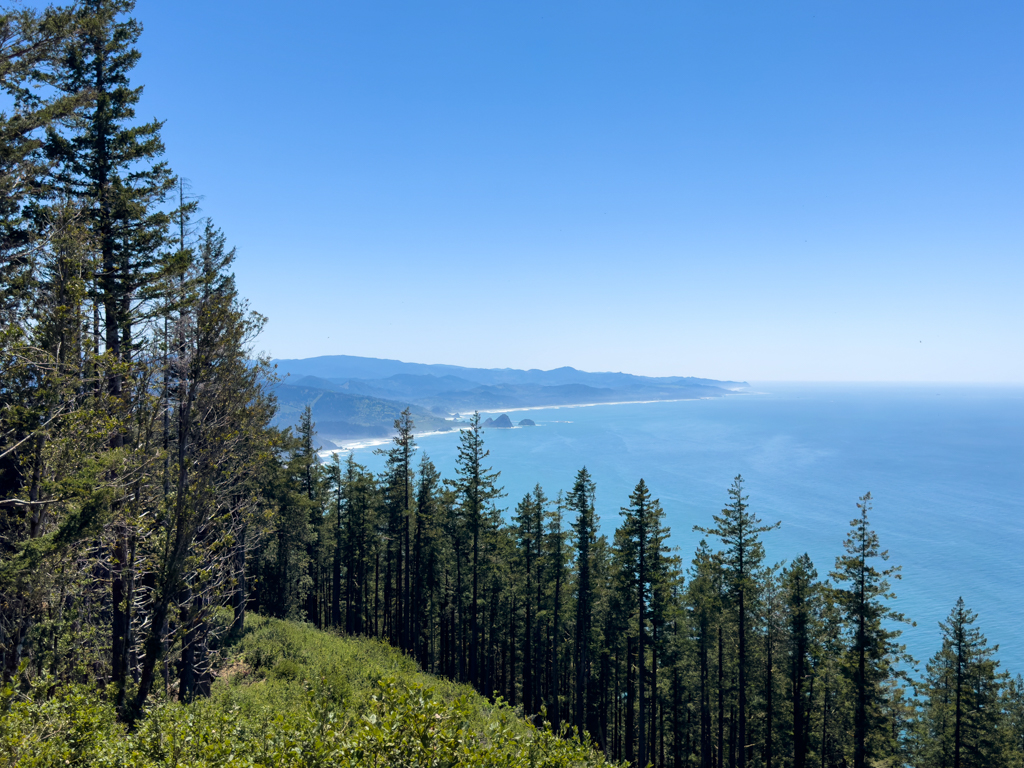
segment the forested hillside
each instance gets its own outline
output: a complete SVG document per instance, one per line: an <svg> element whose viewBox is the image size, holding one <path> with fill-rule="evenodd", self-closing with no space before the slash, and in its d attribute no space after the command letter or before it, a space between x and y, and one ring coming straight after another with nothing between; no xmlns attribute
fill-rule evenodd
<svg viewBox="0 0 1024 768"><path fill-rule="evenodd" d="M397 406L399 411L407 405L414 410L418 429L432 431L449 427L442 418L453 413L560 405L721 397L749 386L745 383L685 377L649 377L620 373L593 373L566 367L550 370L484 369L408 363L399 361L339 355L297 360L272 360L278 374L287 378L276 390L281 401L300 407L310 404L322 437L339 439L369 436L391 436L391 420L373 417ZM278 422L286 426L297 425L296 414L285 408ZM357 407L360 415L354 420L347 415Z"/></svg>
<svg viewBox="0 0 1024 768"><path fill-rule="evenodd" d="M283 428L297 427L306 409L316 422L316 446L331 449L338 443L355 438L387 438L392 435L394 422L402 411L412 406L392 400L313 387L277 384L271 389L278 406L273 425ZM445 431L453 429L455 425L442 417L418 408L415 412L417 427L423 431Z"/></svg>
<svg viewBox="0 0 1024 768"><path fill-rule="evenodd" d="M871 527L871 494L851 503L851 527L833 562L816 564L799 552L780 565L766 562L763 545L777 523L758 519L740 476L702 523L705 537L695 553L674 551L657 493L642 481L615 508L595 509L595 479L583 468L558 491L538 487L521 499L505 498L476 414L462 432L456 476L444 479L415 444L413 412L398 412L383 474L374 475L352 459L317 460L313 411L302 409L296 430L274 428L279 411L271 365L251 352L263 321L237 292L227 236L199 215L181 180L162 162L161 123L135 119L142 87L131 80L140 33L130 0L89 0L43 11L11 7L0 18L0 85L8 101L0 120L0 742L9 765L92 765L107 753L113 765L175 764L184 755L196 765L367 765L370 747L383 739L394 752L371 753L380 764L581 765L601 762L579 736L613 760L661 767L1024 766L1024 682L1001 671L965 597L935 631L935 655L914 665L901 647L897 571ZM335 674L356 648L376 647L407 678L373 697ZM493 703L452 704L453 684L468 684ZM123 749L101 754L95 734L125 739ZM437 697L406 687L420 668ZM254 743L284 745L258 758Z"/></svg>

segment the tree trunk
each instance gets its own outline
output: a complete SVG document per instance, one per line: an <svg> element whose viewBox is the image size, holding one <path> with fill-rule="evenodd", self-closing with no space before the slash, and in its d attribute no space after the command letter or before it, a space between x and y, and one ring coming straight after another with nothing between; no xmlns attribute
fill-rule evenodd
<svg viewBox="0 0 1024 768"><path fill-rule="evenodd" d="M335 533L335 546L332 561L332 583L330 624L336 629L342 625L341 607L342 599L342 569L343 547L343 531L341 523L341 503L339 498L339 508L337 512L337 517ZM346 629L347 627L347 615L346 617Z"/></svg>
<svg viewBox="0 0 1024 768"><path fill-rule="evenodd" d="M201 664L205 661L203 653L203 605L201 597L197 595L193 599L184 622L185 630L183 635L181 657L179 669L179 688L178 695L179 701L186 702L192 701L201 688L201 681L197 671Z"/></svg>
<svg viewBox="0 0 1024 768"><path fill-rule="evenodd" d="M792 692L793 700L794 759L794 768L805 768L806 755L805 728L803 709L803 697L802 688L804 672L803 666L804 662L804 646L805 638L799 626L793 670Z"/></svg>
<svg viewBox="0 0 1024 768"><path fill-rule="evenodd" d="M126 580L127 562L126 530L120 523L115 530L115 542L112 558L111 598L113 603L112 610L112 647L111 651L112 679L117 691L117 708L121 709L124 703L128 669L129 632L130 624L130 604Z"/></svg>
<svg viewBox="0 0 1024 768"><path fill-rule="evenodd" d="M379 624L380 610L379 598L380 554L378 550L375 557L374 576L374 596L372 608L372 612L373 635L380 638L380 628Z"/></svg>
<svg viewBox="0 0 1024 768"><path fill-rule="evenodd" d="M412 517L409 513L408 494L408 486L406 490L407 510L404 520L405 546L404 557L405 561L404 574L404 585L405 621L403 627L404 648L408 652L412 652L414 639L412 618L415 611L411 598L411 533Z"/></svg>
<svg viewBox="0 0 1024 768"><path fill-rule="evenodd" d="M747 751L746 742L746 637L745 592L741 587L739 591L738 630L738 710L738 729L737 736L739 744L738 751L738 768L745 768Z"/></svg>
<svg viewBox="0 0 1024 768"><path fill-rule="evenodd" d="M245 551L246 530L244 526L240 531L239 540L236 546L234 559L235 589L232 596L233 620L231 630L232 634L240 634L244 626L247 597L247 591Z"/></svg>
<svg viewBox="0 0 1024 768"><path fill-rule="evenodd" d="M702 625L701 632L699 653L700 665L700 681L701 711L700 734L700 768L712 768L713 764L712 757L712 735L710 697L710 687L708 657L708 626Z"/></svg>
<svg viewBox="0 0 1024 768"><path fill-rule="evenodd" d="M718 734L718 741L716 757L716 768L723 768L724 764L725 734L724 673L724 655L723 632L720 622L718 628Z"/></svg>
<svg viewBox="0 0 1024 768"><path fill-rule="evenodd" d="M551 684L549 693L551 702L550 715L553 729L558 733L561 723L559 694L561 690L561 681L559 676L560 614L560 601L561 571L559 567L555 581L552 637L551 646Z"/></svg>
<svg viewBox="0 0 1024 768"><path fill-rule="evenodd" d="M635 753L634 748L635 732L636 682L635 642L633 637L627 637L627 646L626 659L627 669L626 694L625 741L625 759L631 765L635 765Z"/></svg>
<svg viewBox="0 0 1024 768"><path fill-rule="evenodd" d="M516 606L514 596L512 597L510 608L510 623L508 635L509 674L508 691L508 697L509 702L512 707L516 707L516 648L515 644L516 632Z"/></svg>
<svg viewBox="0 0 1024 768"><path fill-rule="evenodd" d="M962 717L962 697L963 675L964 662L962 644L957 640L957 665L955 699L954 745L953 768L961 768Z"/></svg>
<svg viewBox="0 0 1024 768"><path fill-rule="evenodd" d="M765 704L766 712L765 737L765 768L772 768L773 752L773 680L772 653L772 639L770 631L767 641L767 677L766 700Z"/></svg>
<svg viewBox="0 0 1024 768"><path fill-rule="evenodd" d="M821 768L825 768L826 764L827 744L827 730L829 685L828 674L826 671L825 684L822 699L822 719L821 742L820 748L821 752Z"/></svg>
<svg viewBox="0 0 1024 768"><path fill-rule="evenodd" d="M645 689L646 666L645 649L645 585L647 577L644 560L644 555L646 543L641 535L639 546L640 554L638 572L639 591L638 612L638 628L637 647L638 669L637 677L638 689L638 705L639 729L638 740L639 766L643 768L647 765L647 719Z"/></svg>
<svg viewBox="0 0 1024 768"><path fill-rule="evenodd" d="M527 542L527 560L526 571L527 575L526 588L524 645L523 650L523 704L525 713L528 718L535 713L534 706L533 681L532 634L532 583L531 566L528 553L529 544Z"/></svg>
<svg viewBox="0 0 1024 768"><path fill-rule="evenodd" d="M673 768L681 768L682 752L683 754L681 732L680 716L682 693L677 664L673 671L672 694L673 694L672 707L672 730L673 736L672 741L673 763Z"/></svg>
<svg viewBox="0 0 1024 768"><path fill-rule="evenodd" d="M736 708L731 706L729 721L729 768L737 768L737 753L743 754L742 744L739 745L739 749L737 749L737 727Z"/></svg>
<svg viewBox="0 0 1024 768"><path fill-rule="evenodd" d="M159 598L154 605L151 621L151 629L146 638L140 676L139 685L133 709L128 718L133 720L143 711L146 699L151 691L155 676L156 666L162 650L162 634L161 629L165 626L170 602L165 598Z"/></svg>

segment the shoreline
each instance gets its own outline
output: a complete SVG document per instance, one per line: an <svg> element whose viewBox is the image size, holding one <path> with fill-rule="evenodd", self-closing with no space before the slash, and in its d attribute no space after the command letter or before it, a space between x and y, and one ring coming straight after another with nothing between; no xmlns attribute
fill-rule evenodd
<svg viewBox="0 0 1024 768"><path fill-rule="evenodd" d="M686 398L583 403L555 405L530 406L493 410L473 409L481 414L505 414L532 411L592 407L606 405L612 406L617 405L683 402L716 399L712 397L692 397ZM321 450L317 452L318 457L326 458L333 454L346 453L365 448L385 445L392 442L393 437L360 438L350 442L346 441L339 444L337 448ZM457 422L453 421L453 428L449 430L437 430L413 435L417 439L430 436L451 434L460 432L468 426L467 422L461 421ZM518 428L517 424L512 428Z"/></svg>
<svg viewBox="0 0 1024 768"><path fill-rule="evenodd" d="M326 458L333 454L346 453L365 448L386 445L393 441L393 437L381 438L362 438L349 442L344 442L334 449L325 449L317 451L317 455L322 458ZM414 433L414 438L418 439L431 436L452 434L462 431L464 425L460 427L442 431L438 430L420 433Z"/></svg>

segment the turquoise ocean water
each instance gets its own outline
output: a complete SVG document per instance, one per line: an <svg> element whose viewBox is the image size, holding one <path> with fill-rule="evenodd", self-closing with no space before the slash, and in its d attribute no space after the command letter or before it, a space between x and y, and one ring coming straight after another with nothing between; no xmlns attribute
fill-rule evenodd
<svg viewBox="0 0 1024 768"><path fill-rule="evenodd" d="M736 473L744 476L752 510L766 522L782 521L781 528L763 536L770 561L783 561L808 552L822 577L834 566L859 497L869 490L874 498L873 524L894 565L902 566L902 580L894 582L895 606L918 624L903 633L909 650L922 665L940 645L938 622L946 617L959 595L979 615L978 624L991 643L999 643L1002 666L1014 674L1024 673L1024 387L763 384L754 386L757 393L706 400L544 409L509 413L514 422L529 416L538 427L487 431L485 441L507 495L501 505L510 509L538 481L550 497L571 486L576 471L585 464L597 483L597 504L604 531L610 535L634 485L642 477L663 504L674 543L688 562L700 539L693 525L706 525L727 500L726 490ZM424 435L418 442L445 476L453 476L458 438L455 434ZM358 448L356 459L379 472L384 462L368 448Z"/></svg>

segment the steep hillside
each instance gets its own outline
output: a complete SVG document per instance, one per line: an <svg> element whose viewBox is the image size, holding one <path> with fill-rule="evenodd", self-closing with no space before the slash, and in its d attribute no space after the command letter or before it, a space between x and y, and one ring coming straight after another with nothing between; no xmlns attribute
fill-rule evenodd
<svg viewBox="0 0 1024 768"><path fill-rule="evenodd" d="M356 438L389 437L393 431L393 423L404 408L410 407L417 431L440 431L451 429L452 425L443 418L429 413L426 409L403 402L306 386L280 384L273 388L279 404L279 411L275 419L276 426L296 426L304 406L310 405L319 441L325 448L332 448L337 441Z"/></svg>
<svg viewBox="0 0 1024 768"><path fill-rule="evenodd" d="M222 650L210 696L187 704L166 700L157 702L133 731L116 722L110 701L93 689L70 687L48 698L46 682L24 695L7 688L1 692L7 709L0 717L0 752L9 766L124 766L134 768L162 766L226 767L328 766L342 768L361 766L475 766L479 768L518 765L577 767L609 765L597 751L573 738L563 739L527 723L509 705L492 704L468 687L421 673L413 661L387 646L371 640L338 637L301 624L249 616L244 636Z"/></svg>

